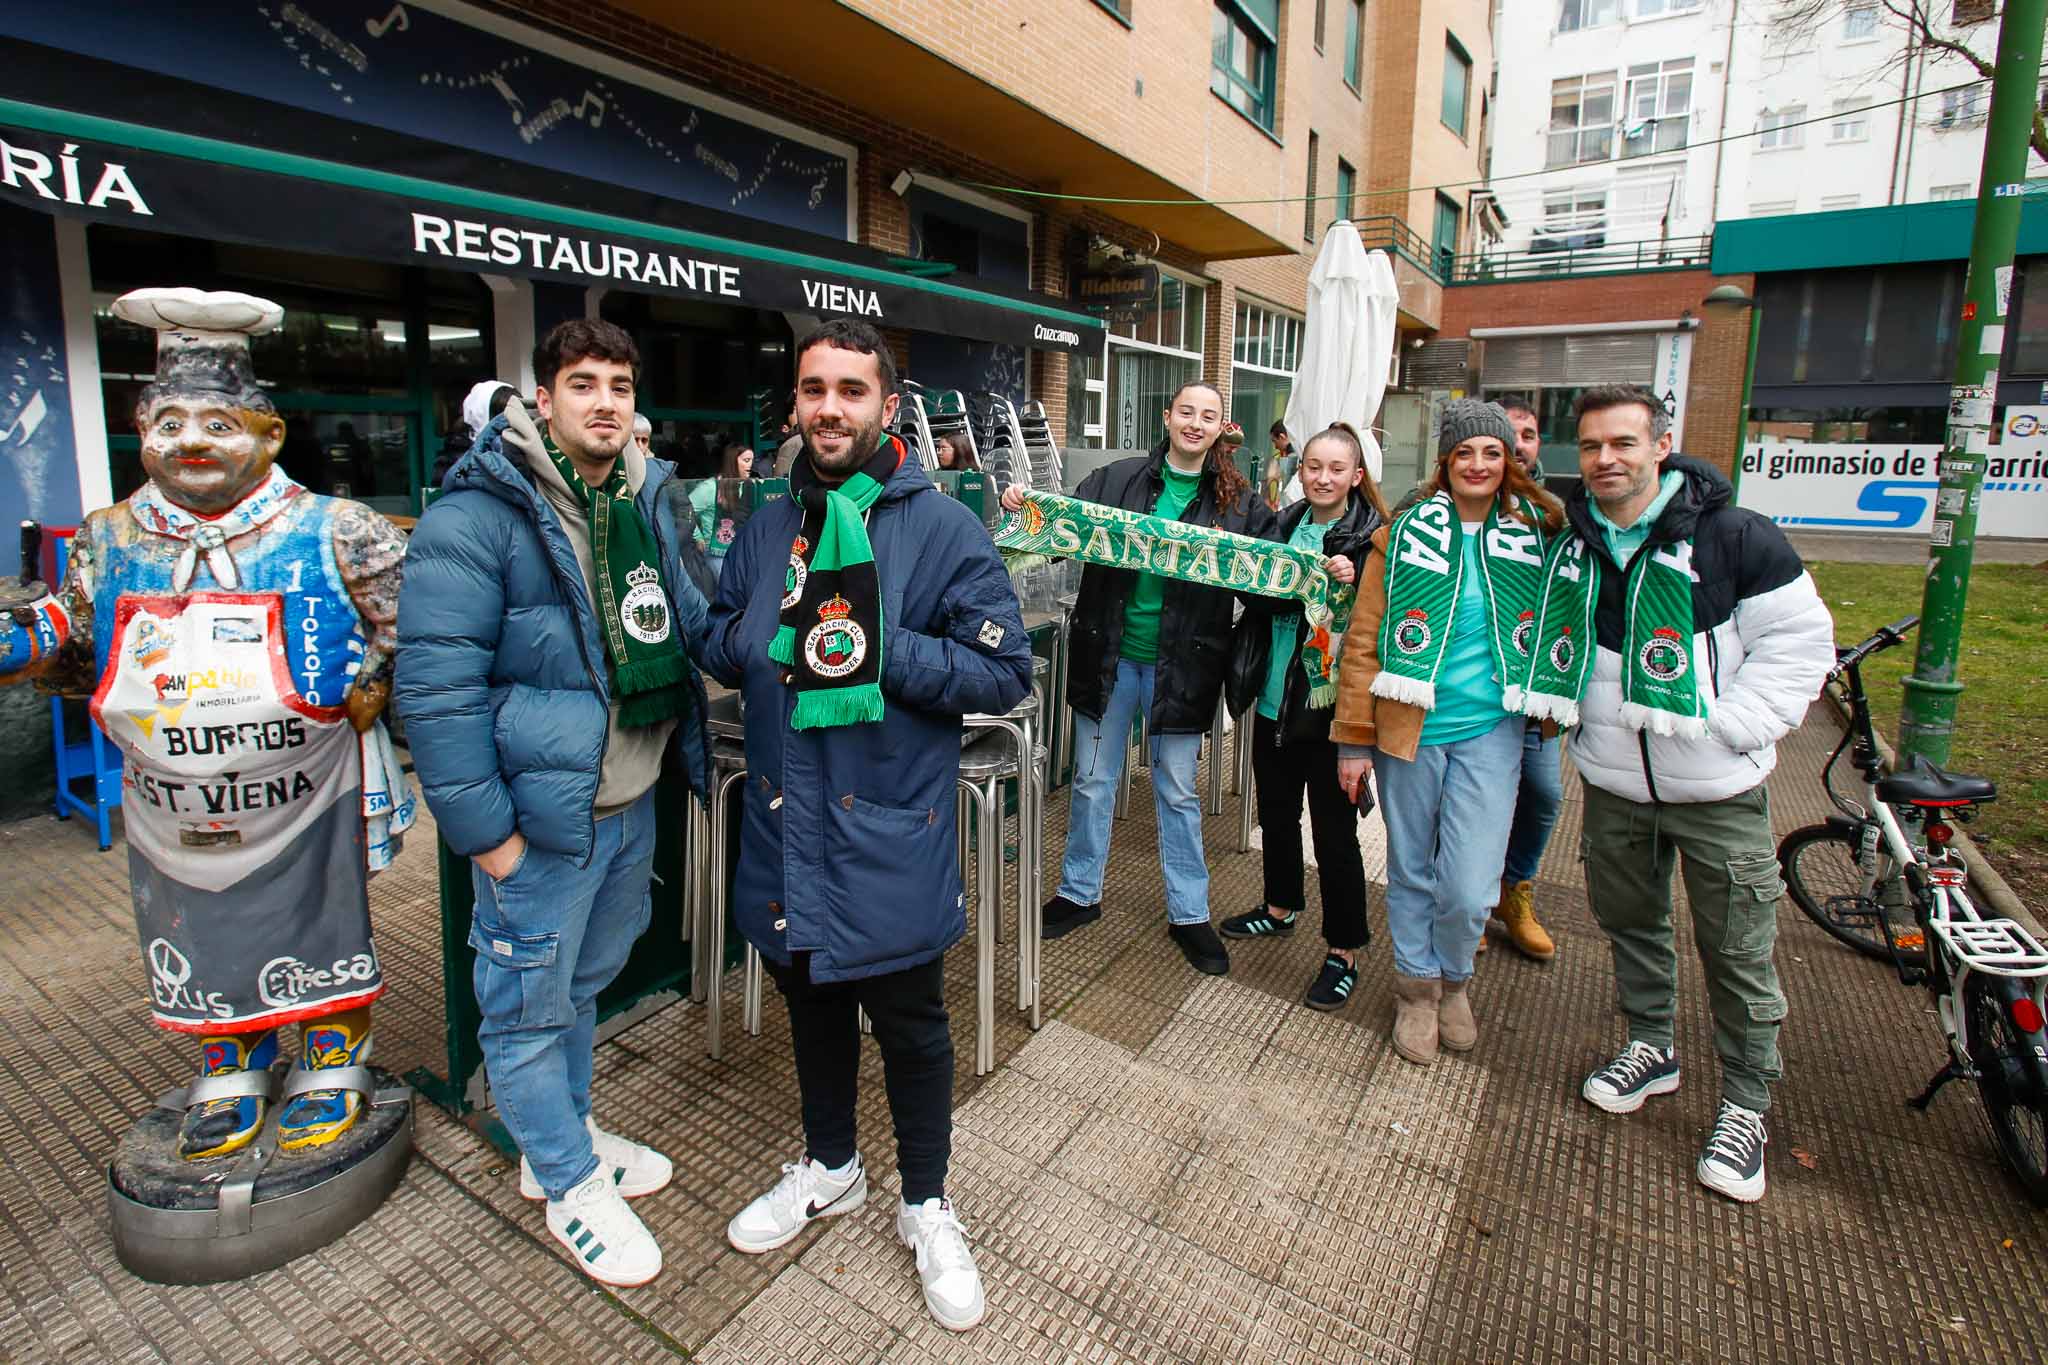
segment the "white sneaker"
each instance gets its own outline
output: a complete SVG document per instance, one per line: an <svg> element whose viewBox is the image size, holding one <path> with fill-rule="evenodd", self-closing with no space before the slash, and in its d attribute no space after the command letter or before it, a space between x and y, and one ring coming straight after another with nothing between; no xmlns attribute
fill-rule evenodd
<svg viewBox="0 0 2048 1365"><path fill-rule="evenodd" d="M662 1254L654 1238L620 1195L610 1167L602 1166L559 1200L546 1203L546 1222L550 1233L568 1249L580 1268L593 1278L610 1285L630 1287L647 1283L662 1270Z"/></svg>
<svg viewBox="0 0 2048 1365"><path fill-rule="evenodd" d="M593 1118L586 1117L586 1122L595 1155L603 1166L611 1168L619 1193L626 1198L637 1198L664 1189L672 1181L673 1167L668 1158L648 1147L600 1129ZM519 1193L528 1200L541 1200L547 1196L523 1154L519 1168Z"/></svg>
<svg viewBox="0 0 2048 1365"><path fill-rule="evenodd" d="M978 1325L985 1315L985 1301L980 1277L962 1225L948 1200L934 1197L917 1206L899 1203L897 1233L902 1242L913 1250L928 1309L940 1326L962 1332Z"/></svg>
<svg viewBox="0 0 2048 1365"><path fill-rule="evenodd" d="M727 1229L729 1243L739 1251L754 1254L769 1252L792 1241L814 1220L852 1212L863 1205L869 1191L864 1166L856 1153L851 1174L838 1179L806 1154L799 1162L782 1166L783 1176L772 1189L752 1202L731 1220Z"/></svg>

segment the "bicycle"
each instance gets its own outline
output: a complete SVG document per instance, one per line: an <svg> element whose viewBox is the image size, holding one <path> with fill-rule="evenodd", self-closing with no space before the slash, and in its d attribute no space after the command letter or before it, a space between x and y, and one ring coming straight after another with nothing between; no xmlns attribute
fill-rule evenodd
<svg viewBox="0 0 2048 1365"><path fill-rule="evenodd" d="M1832 936L1867 955L1890 960L1904 985L1924 984L1932 994L1951 1059L1907 1105L1924 1113L1947 1082L1965 1077L1976 1083L1998 1152L2032 1203L2048 1208L2048 1032L2044 1032L2043 988L2048 986L2048 951L2016 921L1981 917L1967 896L1967 873L1953 847L1954 824L1971 821L1978 806L1996 799L1996 788L1986 779L1949 773L1914 755L1892 774L1885 774L1860 669L1867 657L1900 644L1919 618L1907 617L1842 651L1828 681L1839 687L1851 721L1823 771L1823 782L1841 815L1787 834L1777 851L1788 890L1797 906ZM1833 774L1845 751L1861 777L1860 799L1838 792ZM1906 835L1917 825L1924 850Z"/></svg>

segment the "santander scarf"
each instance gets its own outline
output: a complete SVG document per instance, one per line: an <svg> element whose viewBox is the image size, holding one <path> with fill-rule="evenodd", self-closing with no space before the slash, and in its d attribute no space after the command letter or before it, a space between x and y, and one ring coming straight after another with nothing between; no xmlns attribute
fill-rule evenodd
<svg viewBox="0 0 2048 1365"><path fill-rule="evenodd" d="M884 626L881 593L864 517L906 454L897 438L886 435L863 467L834 488L822 482L808 457L800 455L791 470L791 494L803 507L802 523L791 547L779 627L768 648L770 658L791 667L791 681L797 696L790 724L795 730L877 722L885 718L881 685Z"/></svg>
<svg viewBox="0 0 2048 1365"><path fill-rule="evenodd" d="M1436 682L1453 633L1452 625L1464 584L1463 526L1450 496L1440 491L1396 517L1389 531L1385 578L1386 607L1379 638L1381 670L1372 683L1373 694L1428 710L1434 709ZM1511 516L1503 517L1495 500L1480 532L1480 572L1489 625L1488 637L1507 710L1521 711L1526 664L1535 630L1535 606L1542 577L1543 539L1540 530Z"/></svg>
<svg viewBox="0 0 2048 1365"><path fill-rule="evenodd" d="M612 673L612 694L620 709L619 725L633 729L683 714L688 702L683 657L674 638L669 599L659 567L661 556L654 536L628 488L623 459L614 461L612 472L601 487L591 488L544 430L543 447L557 472L585 508L597 599L597 612Z"/></svg>
<svg viewBox="0 0 2048 1365"><path fill-rule="evenodd" d="M1644 545L1625 568L1621 722L1629 728L1664 736L1703 738L1707 733L1708 704L1697 687L1690 542ZM1546 559L1534 649L1529 664L1521 709L1529 716L1575 725L1595 651L1594 616L1604 561L1576 533L1559 539Z"/></svg>
<svg viewBox="0 0 2048 1365"><path fill-rule="evenodd" d="M1310 704L1319 708L1335 704L1334 659L1354 603L1353 588L1334 583L1323 570L1320 557L1273 541L1046 493L1028 493L1023 508L995 528L996 546L1011 557L1063 557L1235 592L1299 600L1306 620L1299 654L1310 683Z"/></svg>

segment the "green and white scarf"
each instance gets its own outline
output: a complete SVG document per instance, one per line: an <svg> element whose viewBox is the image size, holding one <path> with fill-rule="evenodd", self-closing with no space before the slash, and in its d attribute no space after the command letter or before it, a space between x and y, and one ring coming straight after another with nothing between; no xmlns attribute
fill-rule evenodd
<svg viewBox="0 0 2048 1365"><path fill-rule="evenodd" d="M881 592L864 518L905 456L904 447L888 435L861 469L835 487L821 483L807 456L800 456L792 468L791 494L802 506L802 519L791 548L779 626L767 649L772 660L791 666L791 683L797 694L790 725L796 730L878 722L885 717L881 686L884 627Z"/></svg>
<svg viewBox="0 0 2048 1365"><path fill-rule="evenodd" d="M1629 728L1662 736L1702 738L1707 734L1708 703L1697 687L1690 542L1645 546L1632 559L1625 573L1621 722ZM1604 563L1579 535L1561 538L1546 560L1536 636L1521 709L1532 717L1574 726L1596 651L1594 617Z"/></svg>
<svg viewBox="0 0 2048 1365"><path fill-rule="evenodd" d="M1385 583L1386 607L1379 638L1380 670L1371 687L1374 695L1430 710L1435 707L1437 679L1453 633L1452 625L1463 588L1463 526L1451 498L1441 491L1396 517L1389 531ZM1535 607L1544 562L1541 530L1512 517L1503 518L1495 501L1481 531L1479 564L1489 623L1489 642L1507 711L1522 710L1522 684L1535 627Z"/></svg>
<svg viewBox="0 0 2048 1365"><path fill-rule="evenodd" d="M1300 601L1306 622L1299 655L1310 682L1310 705L1323 708L1335 701L1334 659L1353 607L1354 589L1331 581L1318 556L1276 542L1052 494L1029 493L1023 508L995 528L994 541L1015 563L1033 558L1068 558L1241 593Z"/></svg>
<svg viewBox="0 0 2048 1365"><path fill-rule="evenodd" d="M683 714L689 701L683 657L675 639L668 593L660 569L661 556L654 536L628 488L623 458L614 462L611 475L600 488L591 488L544 430L543 447L559 475L585 508L600 622L611 672L611 689L623 728L637 728Z"/></svg>

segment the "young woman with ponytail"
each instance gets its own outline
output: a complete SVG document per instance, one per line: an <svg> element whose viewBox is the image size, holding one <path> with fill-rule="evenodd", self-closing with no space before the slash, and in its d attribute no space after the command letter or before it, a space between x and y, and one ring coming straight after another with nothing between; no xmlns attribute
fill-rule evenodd
<svg viewBox="0 0 2048 1365"><path fill-rule="evenodd" d="M1562 526L1561 504L1533 484L1510 453L1517 439L1506 413L1494 403L1465 399L1447 404L1441 421L1438 463L1426 496L1372 538L1341 668L1331 738L1340 746L1337 770L1349 795L1375 771L1388 835L1387 919L1396 972L1393 1047L1408 1062L1430 1065L1441 1047L1463 1052L1477 1045L1477 1026L1468 992L1476 947L1500 892L1499 875L1514 809L1523 748L1522 692L1546 545Z"/></svg>
<svg viewBox="0 0 2048 1365"><path fill-rule="evenodd" d="M1243 940L1292 936L1305 902L1301 815L1305 795L1318 867L1326 956L1304 999L1311 1008L1330 1012L1345 1006L1357 983L1356 953L1370 942L1367 887L1357 832L1358 808L1338 783L1338 750L1328 737L1334 699L1316 702L1299 648L1302 611L1291 599L1263 598L1237 637L1230 681L1231 710L1239 714L1255 706L1253 764L1264 855L1264 896L1259 905L1220 924L1224 937ZM1375 533L1388 518L1355 429L1341 421L1310 438L1302 450L1299 476L1305 498L1281 513L1276 540L1323 557L1325 569L1336 583L1356 583Z"/></svg>
<svg viewBox="0 0 2048 1365"><path fill-rule="evenodd" d="M1076 714L1072 794L1061 881L1044 914L1044 938L1056 938L1100 918L1115 794L1135 717L1145 716L1152 749L1152 774L1169 934L1198 972L1227 973L1228 955L1209 918L1208 885L1196 775L1200 738L1213 721L1230 661L1235 597L1229 591L1107 566L1085 567L1071 624L1068 699ZM1275 519L1238 467L1217 448L1226 417L1220 391L1205 383L1190 382L1175 392L1163 414L1167 433L1148 455L1117 461L1091 473L1072 494L1089 502L1269 539ZM1003 496L1006 510L1019 510L1023 496L1014 487Z"/></svg>

